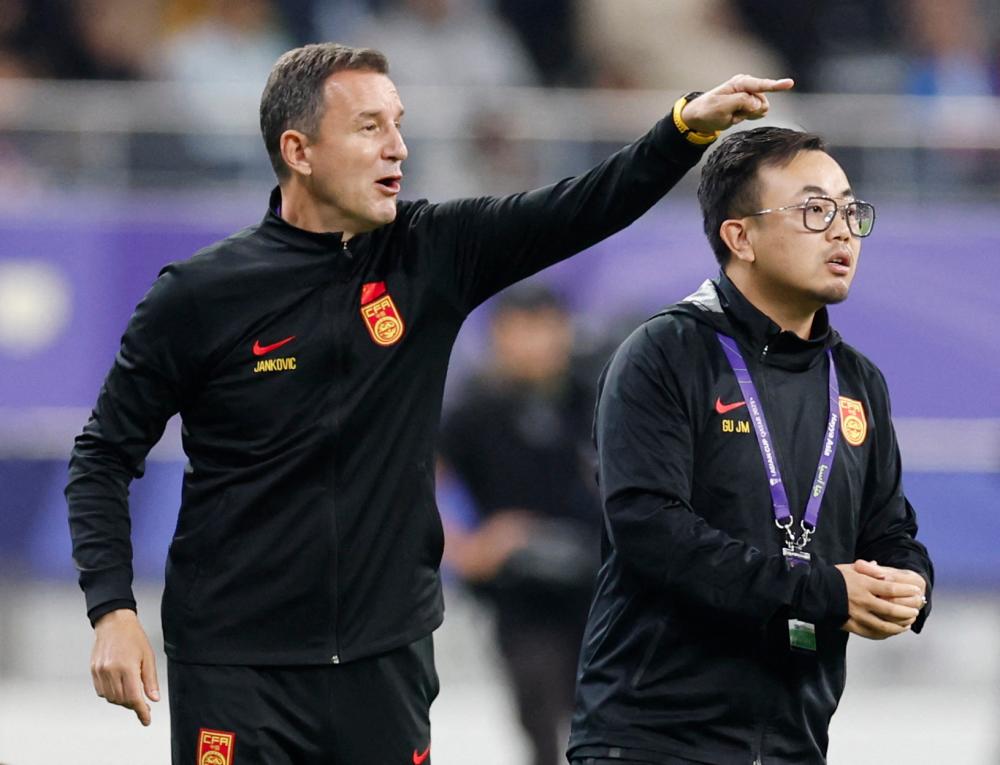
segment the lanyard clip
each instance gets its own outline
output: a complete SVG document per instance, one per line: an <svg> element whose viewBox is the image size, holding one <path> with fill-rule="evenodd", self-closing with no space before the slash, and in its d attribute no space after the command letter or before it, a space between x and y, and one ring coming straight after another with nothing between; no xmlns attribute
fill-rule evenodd
<svg viewBox="0 0 1000 765"><path fill-rule="evenodd" d="M798 539L793 532L793 528L794 522L791 515L781 520L775 519L775 525L784 532L786 539L786 547L792 550L803 551L811 539L811 537L815 531L815 527L807 523L804 519L800 522L801 534Z"/></svg>
<svg viewBox="0 0 1000 765"><path fill-rule="evenodd" d="M786 538L786 545L791 548L795 548L799 546L796 540L792 529L794 521L791 515L790 515L780 520L776 518L775 523L778 529L784 531Z"/></svg>
<svg viewBox="0 0 1000 765"><path fill-rule="evenodd" d="M802 533L798 545L799 550L805 548L808 544L812 535L815 531L815 527L808 523L803 519L800 523Z"/></svg>

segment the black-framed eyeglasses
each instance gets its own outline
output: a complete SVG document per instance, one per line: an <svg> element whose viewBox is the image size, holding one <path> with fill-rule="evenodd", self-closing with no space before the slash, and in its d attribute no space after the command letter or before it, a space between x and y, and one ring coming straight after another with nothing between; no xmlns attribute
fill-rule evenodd
<svg viewBox="0 0 1000 765"><path fill-rule="evenodd" d="M826 231L833 222L838 212L841 211L852 234L860 238L868 237L872 232L875 220L875 209L872 204L860 200L856 200L840 205L830 197L814 196L799 204L767 209L751 213L747 217L794 209L803 209L803 223L806 229L816 232Z"/></svg>

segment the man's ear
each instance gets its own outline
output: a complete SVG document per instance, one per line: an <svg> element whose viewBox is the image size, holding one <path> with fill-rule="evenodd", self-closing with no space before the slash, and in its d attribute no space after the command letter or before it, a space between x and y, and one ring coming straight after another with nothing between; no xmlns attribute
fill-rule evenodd
<svg viewBox="0 0 1000 765"><path fill-rule="evenodd" d="M729 249L733 257L743 262L750 263L754 262L756 257L752 242L749 228L744 219L727 219L720 226L720 236L723 242Z"/></svg>
<svg viewBox="0 0 1000 765"><path fill-rule="evenodd" d="M282 157L291 172L307 176L312 174L312 168L308 148L309 141L307 136L302 132L292 129L283 131L279 139L279 145Z"/></svg>

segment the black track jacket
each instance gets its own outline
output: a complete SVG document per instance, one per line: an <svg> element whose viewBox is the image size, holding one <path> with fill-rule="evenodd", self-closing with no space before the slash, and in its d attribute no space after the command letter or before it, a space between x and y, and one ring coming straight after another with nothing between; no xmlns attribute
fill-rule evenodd
<svg viewBox="0 0 1000 765"><path fill-rule="evenodd" d="M725 276L642 324L619 348L602 377L595 427L605 519L603 563L584 641L570 756L620 756L645 762L796 765L825 762L828 724L844 687L847 634L839 629L848 617L846 586L834 565L862 558L921 573L931 586L934 572L925 548L915 540L916 520L901 487L901 468L884 379L876 367L829 328L826 309L817 314L811 341L783 331L751 305ZM715 334L718 329L736 339L748 364L770 427L796 525L804 510L816 468L828 417L827 348L833 348L841 396L862 403L866 430L852 432L853 446L842 431L810 550L813 567L786 571L781 552L783 537L775 526L767 475L740 388ZM818 653L807 657L788 649L788 615L817 624ZM926 606L913 629L919 632L930 608Z"/></svg>
<svg viewBox="0 0 1000 765"><path fill-rule="evenodd" d="M430 633L442 621L443 605L438 569L444 540L434 497L434 447L448 358L460 325L472 309L502 288L586 248L631 223L665 194L701 156L703 148L687 143L667 117L646 135L581 176L531 192L442 203L399 202L396 221L343 243L339 233L317 234L294 228L274 213L281 199L273 194L264 221L164 269L131 318L90 420L74 445L66 491L75 559L91 620L116 607L134 607L127 494L171 414L181 412L187 464L178 523L168 556L162 614L167 656L184 662L242 664L308 664L347 661L384 652Z"/></svg>

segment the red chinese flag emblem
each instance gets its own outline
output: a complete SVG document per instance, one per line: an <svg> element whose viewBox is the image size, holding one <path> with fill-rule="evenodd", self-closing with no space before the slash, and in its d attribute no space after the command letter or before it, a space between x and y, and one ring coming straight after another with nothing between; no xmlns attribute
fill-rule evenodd
<svg viewBox="0 0 1000 765"><path fill-rule="evenodd" d="M389 346L394 344L402 338L405 329L403 320L391 296L387 293L384 281L363 284L361 295L361 306L360 311L370 335L375 343L382 346Z"/></svg>
<svg viewBox="0 0 1000 765"><path fill-rule="evenodd" d="M199 732L196 765L233 765L233 758L235 739L235 734L231 732L220 731L201 728Z"/></svg>
<svg viewBox="0 0 1000 765"><path fill-rule="evenodd" d="M867 423L864 409L861 402L841 395L839 402L841 421L841 431L846 441L853 446L859 446L864 442L867 434Z"/></svg>
<svg viewBox="0 0 1000 765"><path fill-rule="evenodd" d="M361 292L361 305L365 305L373 301L377 298L386 293L386 287L384 282L372 282L363 284Z"/></svg>

